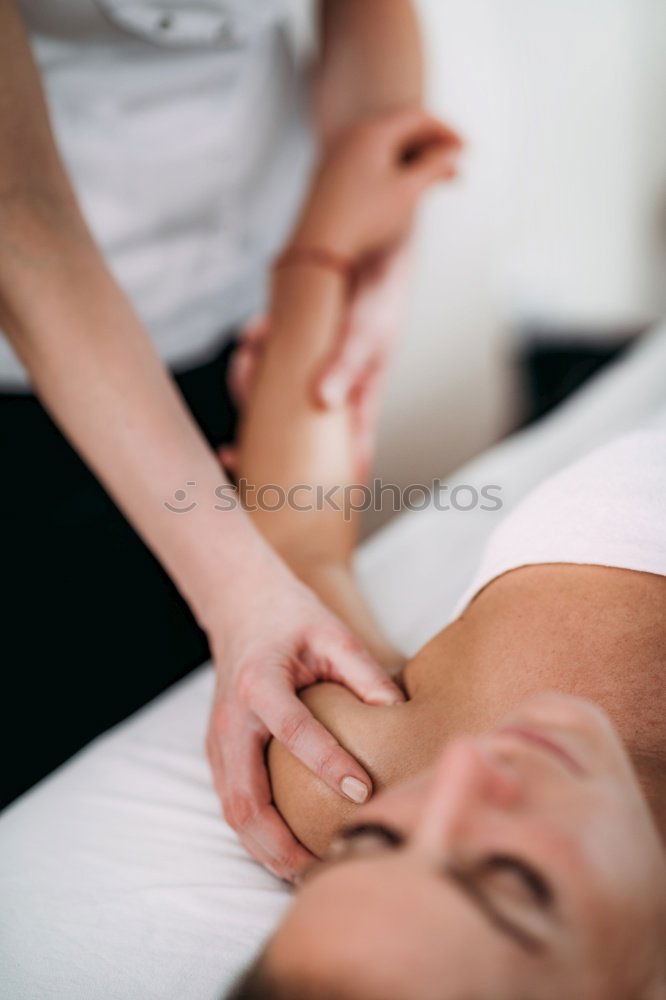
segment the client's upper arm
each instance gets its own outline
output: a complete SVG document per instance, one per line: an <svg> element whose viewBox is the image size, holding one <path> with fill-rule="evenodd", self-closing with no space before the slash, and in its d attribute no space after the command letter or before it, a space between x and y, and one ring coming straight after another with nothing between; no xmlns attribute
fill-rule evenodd
<svg viewBox="0 0 666 1000"><path fill-rule="evenodd" d="M336 684L322 682L301 692L302 699L312 712L367 771L373 781L374 793L402 778L410 769L409 748L412 726L410 702L387 708L369 706L360 701L348 689ZM274 739L269 746L268 762L274 800L277 807L298 839L315 854L321 855L341 825L352 820L357 807L334 792Z"/></svg>

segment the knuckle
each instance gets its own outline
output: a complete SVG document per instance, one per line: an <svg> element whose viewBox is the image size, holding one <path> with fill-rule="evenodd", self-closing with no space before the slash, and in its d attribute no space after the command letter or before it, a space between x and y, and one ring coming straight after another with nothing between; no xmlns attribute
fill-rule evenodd
<svg viewBox="0 0 666 1000"><path fill-rule="evenodd" d="M255 803L249 796L237 793L224 797L222 805L225 819L234 830L246 830L250 827L257 816L258 811Z"/></svg>
<svg viewBox="0 0 666 1000"><path fill-rule="evenodd" d="M207 735L207 746L215 741L216 737L223 733L227 732L229 726L230 716L229 707L226 701L219 700L214 705L211 713Z"/></svg>
<svg viewBox="0 0 666 1000"><path fill-rule="evenodd" d="M315 774L320 777L324 777L330 770L335 769L335 764L342 764L341 758L345 755L337 744L328 747L319 754L317 758L313 769Z"/></svg>
<svg viewBox="0 0 666 1000"><path fill-rule="evenodd" d="M259 678L259 668L254 664L250 663L241 670L235 684L235 692L238 700L245 708L250 706L258 688Z"/></svg>
<svg viewBox="0 0 666 1000"><path fill-rule="evenodd" d="M319 620L309 625L306 631L306 637L316 649L323 644L327 648L333 646L339 646L340 642L349 634L341 624L328 616L323 621Z"/></svg>
<svg viewBox="0 0 666 1000"><path fill-rule="evenodd" d="M361 640L350 633L346 633L339 637L337 644L340 649L347 653L359 655L365 653L365 648Z"/></svg>
<svg viewBox="0 0 666 1000"><path fill-rule="evenodd" d="M278 849L272 858L275 869L279 871L280 877L287 878L291 878L299 868L297 848L292 848L284 846Z"/></svg>
<svg viewBox="0 0 666 1000"><path fill-rule="evenodd" d="M288 714L281 722L278 728L276 735L279 741L283 743L288 749L292 750L297 747L307 726L308 717L305 713L296 713Z"/></svg>
<svg viewBox="0 0 666 1000"><path fill-rule="evenodd" d="M254 845L251 838L246 838L239 832L238 837L239 841L250 856L254 860L259 864L265 865L265 862L261 854Z"/></svg>
<svg viewBox="0 0 666 1000"><path fill-rule="evenodd" d="M215 792L219 801L219 804L222 809L224 815L224 806L227 793L227 786L223 774L221 774L219 770L213 770L213 783Z"/></svg>

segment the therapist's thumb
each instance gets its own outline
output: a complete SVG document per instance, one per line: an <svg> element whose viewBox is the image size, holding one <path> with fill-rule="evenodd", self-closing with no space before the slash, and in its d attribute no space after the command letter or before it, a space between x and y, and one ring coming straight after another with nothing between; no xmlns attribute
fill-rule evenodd
<svg viewBox="0 0 666 1000"><path fill-rule="evenodd" d="M359 640L343 629L338 635L334 635L313 643L305 656L327 661L329 665L328 677L346 686L360 699L368 704L387 707L403 703L406 699L403 691L374 659Z"/></svg>
<svg viewBox="0 0 666 1000"><path fill-rule="evenodd" d="M369 359L375 347L375 339L369 335L368 331L364 334L363 328L346 321L341 329L338 343L324 364L317 377L314 388L314 392L317 403L327 409L333 409L343 406L347 401L352 390L368 367Z"/></svg>

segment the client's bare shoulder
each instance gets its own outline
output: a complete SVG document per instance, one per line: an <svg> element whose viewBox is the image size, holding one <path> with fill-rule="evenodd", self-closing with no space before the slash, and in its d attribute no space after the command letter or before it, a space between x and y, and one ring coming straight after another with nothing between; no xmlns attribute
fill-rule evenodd
<svg viewBox="0 0 666 1000"><path fill-rule="evenodd" d="M409 699L403 704L388 708L373 707L363 703L345 687L331 683L317 684L301 692L301 697L313 714L364 767L372 778L374 793L421 771L433 763L446 740L458 732L468 731L469 713L461 710L469 701L467 695L457 689L454 679L464 676L466 625L457 620L445 628L419 651L403 668L402 681ZM332 791L274 739L269 746L268 761L274 801L298 839L316 854L321 854L341 826L352 821L356 807ZM449 698L447 692L454 689L456 698Z"/></svg>
<svg viewBox="0 0 666 1000"><path fill-rule="evenodd" d="M335 683L321 683L304 690L300 696L311 711L352 755L365 767L372 778L375 793L384 787L408 776L410 772L420 770L436 751L427 738L421 741L414 735L418 733L419 703L411 702L388 708L368 706L347 689ZM299 840L317 855L323 852L341 825L353 820L356 807L331 790L274 739L269 746L268 761L274 800L278 808Z"/></svg>
<svg viewBox="0 0 666 1000"><path fill-rule="evenodd" d="M520 567L497 578L483 590L461 616L432 639L405 668L403 679L410 701L396 708L374 708L361 703L349 690L334 684L319 684L302 693L310 709L367 770L377 791L430 765L445 741L458 733L485 731L521 700L543 690L561 690L597 702L614 721L637 763L644 759L657 760L661 782L666 744L663 673L666 644L666 578L646 573L588 565L552 564ZM353 817L355 807L335 794L274 742L268 755L275 802L298 838L316 854L324 850L338 827Z"/></svg>

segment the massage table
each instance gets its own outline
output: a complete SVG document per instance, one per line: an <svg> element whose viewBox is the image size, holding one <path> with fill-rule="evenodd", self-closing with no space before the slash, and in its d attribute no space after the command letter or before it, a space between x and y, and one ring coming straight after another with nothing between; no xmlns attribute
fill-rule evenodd
<svg viewBox="0 0 666 1000"><path fill-rule="evenodd" d="M202 748L213 683L212 667L205 665L126 721L99 738L0 815L0 997L6 1000L218 1000L270 931L289 902L290 889L250 859L221 817ZM501 510L425 510L401 515L365 543L358 553L357 568L364 590L390 637L409 655L449 621L456 601L469 582L488 534L534 485L585 452L648 419L666 401L666 325L653 330L551 414L495 446L445 479L447 485L501 486Z"/></svg>

